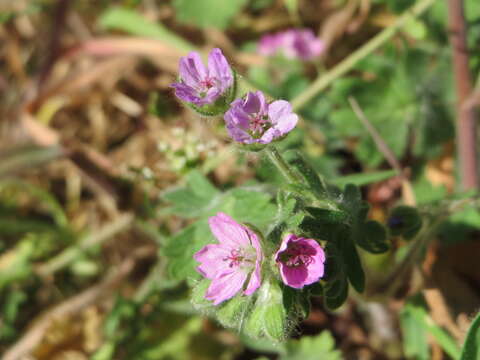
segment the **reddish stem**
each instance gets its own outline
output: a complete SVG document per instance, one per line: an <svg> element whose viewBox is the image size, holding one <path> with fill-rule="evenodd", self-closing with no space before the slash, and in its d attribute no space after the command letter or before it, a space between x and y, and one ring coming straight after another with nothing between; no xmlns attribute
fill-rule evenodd
<svg viewBox="0 0 480 360"><path fill-rule="evenodd" d="M472 80L469 65L469 57L466 38L467 32L464 14L464 7L463 0L448 0L448 5L450 40L452 46L453 58L453 67L455 80L457 99L457 137L458 157L460 162L460 166L462 186L464 190L477 188L478 184L478 167L476 151L476 137L475 114L474 110L469 107L463 106L465 102L469 97L472 91Z"/></svg>

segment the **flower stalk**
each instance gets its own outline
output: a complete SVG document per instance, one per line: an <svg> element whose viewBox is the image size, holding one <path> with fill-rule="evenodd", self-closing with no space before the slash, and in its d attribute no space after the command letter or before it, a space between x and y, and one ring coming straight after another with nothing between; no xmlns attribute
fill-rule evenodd
<svg viewBox="0 0 480 360"><path fill-rule="evenodd" d="M279 170L282 175L288 182L292 184L299 183L303 182L300 176L295 172L278 151L274 145L269 145L265 150L269 159L275 167Z"/></svg>

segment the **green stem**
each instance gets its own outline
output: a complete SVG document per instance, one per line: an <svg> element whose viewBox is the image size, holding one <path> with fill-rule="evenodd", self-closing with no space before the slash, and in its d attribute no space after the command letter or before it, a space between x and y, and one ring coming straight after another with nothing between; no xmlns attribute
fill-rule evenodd
<svg viewBox="0 0 480 360"><path fill-rule="evenodd" d="M281 155L278 151L274 145L269 145L265 150L271 162L275 165L282 175L288 182L293 184L298 183L302 183L302 180L299 175L294 172L294 171Z"/></svg>
<svg viewBox="0 0 480 360"><path fill-rule="evenodd" d="M433 4L437 0L422 0L408 10L398 18L395 23L382 31L360 48L345 59L324 75L319 77L303 92L298 96L292 100L292 105L295 110L299 110L321 91L331 84L334 80L341 76L351 69L356 63L367 56L378 48L387 41L401 29L406 24L420 15Z"/></svg>

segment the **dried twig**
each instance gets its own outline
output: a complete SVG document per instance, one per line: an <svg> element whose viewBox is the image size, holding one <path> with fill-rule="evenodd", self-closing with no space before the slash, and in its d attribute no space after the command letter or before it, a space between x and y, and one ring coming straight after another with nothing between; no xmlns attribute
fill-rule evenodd
<svg viewBox="0 0 480 360"><path fill-rule="evenodd" d="M63 302L45 313L35 320L33 324L23 337L4 353L3 360L18 360L22 359L33 351L43 338L53 321L64 318L70 314L77 313L90 305L95 303L98 299L120 283L132 270L135 263L134 258L129 258L122 263L119 268L114 271L110 272L102 282Z"/></svg>
<svg viewBox="0 0 480 360"><path fill-rule="evenodd" d="M71 0L59 0L55 9L55 12L52 21L52 30L49 43L48 50L48 54L44 66L40 73L38 80L38 87L41 88L46 81L51 72L54 65L60 54L60 37L64 29L69 8L69 6L74 2Z"/></svg>
<svg viewBox="0 0 480 360"><path fill-rule="evenodd" d="M408 178L405 174L400 163L393 152L389 147L375 128L367 118L355 98L349 96L348 100L355 114L362 124L370 134L380 152L384 155L387 161L393 169L397 171L402 181L402 194L405 204L415 206L416 202L412 186Z"/></svg>

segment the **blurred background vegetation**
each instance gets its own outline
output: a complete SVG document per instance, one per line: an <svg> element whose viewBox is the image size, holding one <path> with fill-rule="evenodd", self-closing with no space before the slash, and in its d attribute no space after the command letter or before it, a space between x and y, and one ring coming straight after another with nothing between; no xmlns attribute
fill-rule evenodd
<svg viewBox="0 0 480 360"><path fill-rule="evenodd" d="M191 254L206 242L205 220L219 200L239 220L266 226L274 210L271 187L282 182L280 176L261 157L238 151L230 144L220 119L202 120L175 100L168 85L175 80L179 57L194 49L204 52L220 46L239 74L245 89L259 88L273 97L292 100L303 121L280 147L301 150L326 179L341 186L349 182L362 186L362 194L371 205L370 218L385 222L392 207L413 197L424 214L440 212L465 197L458 184L458 162L455 156L455 91L445 0L417 1L426 4L424 14L408 16L399 28L398 23L416 1L410 0L70 0L0 0L0 352L7 359L324 359L458 359L466 331L480 304L480 272L478 268L480 214L474 201L444 216L418 266L403 272L393 293L379 290L396 263L400 263L413 244L394 236L389 253L377 256L361 253L367 277L367 295L352 293L347 303L335 312L326 311L320 299L312 304L308 318L295 328L293 339L281 344L253 340L227 330L191 308L188 288L194 281ZM267 58L256 53L260 36L291 27L311 28L327 45L320 58L307 63L279 58ZM480 1L465 0L472 80L480 73ZM402 191L402 178L356 114L349 99L359 106L408 177L413 193ZM394 28L393 36L351 63L341 76L332 76L332 69L383 31ZM324 89L303 100L316 78L325 82Z"/></svg>

